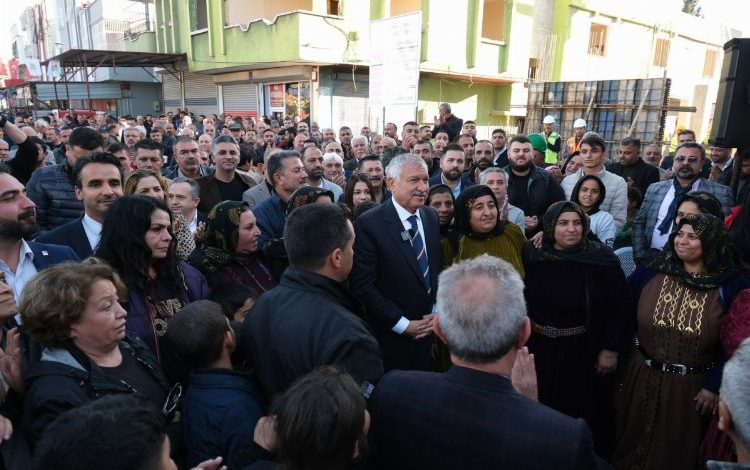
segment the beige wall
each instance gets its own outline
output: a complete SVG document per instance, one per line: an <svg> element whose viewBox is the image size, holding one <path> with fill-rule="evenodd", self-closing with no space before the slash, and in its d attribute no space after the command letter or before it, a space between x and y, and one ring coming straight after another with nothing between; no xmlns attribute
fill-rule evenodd
<svg viewBox="0 0 750 470"><path fill-rule="evenodd" d="M278 14L296 10L313 11L313 0L226 0L225 4L226 12L226 25L243 24L262 18L269 20L273 20Z"/></svg>

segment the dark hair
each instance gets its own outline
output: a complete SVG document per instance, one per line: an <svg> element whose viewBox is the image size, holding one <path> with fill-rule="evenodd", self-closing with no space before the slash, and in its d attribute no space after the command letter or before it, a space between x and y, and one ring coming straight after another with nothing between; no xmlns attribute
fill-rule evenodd
<svg viewBox="0 0 750 470"><path fill-rule="evenodd" d="M678 145L674 153L675 157L680 149L686 148L699 149L701 157L701 161L704 161L706 157L706 152L704 146L696 142L685 142L685 143Z"/></svg>
<svg viewBox="0 0 750 470"><path fill-rule="evenodd" d="M258 295L255 290L245 285L240 285L221 284L214 286L208 299L215 302L221 306L223 313L230 321L234 321L234 314L245 302L248 298L257 299Z"/></svg>
<svg viewBox="0 0 750 470"><path fill-rule="evenodd" d="M104 152L96 152L82 157L77 160L73 168L73 173L75 181L75 186L82 189L81 172L85 166L92 163L111 164L117 168L120 176L120 183L123 184L124 174L120 162L113 154Z"/></svg>
<svg viewBox="0 0 750 470"><path fill-rule="evenodd" d="M367 173L352 173L348 179L344 192L344 203L353 214L355 210L355 206L353 202L354 189L357 182L364 182L367 186L371 193L371 201L375 202L375 191L371 184L369 176Z"/></svg>
<svg viewBox="0 0 750 470"><path fill-rule="evenodd" d="M122 151L128 151L127 147L123 144L119 142L118 142L110 144L106 149L106 152L112 154Z"/></svg>
<svg viewBox="0 0 750 470"><path fill-rule="evenodd" d="M372 161L376 161L381 163L382 166L382 161L380 155L376 154L370 154L366 155L357 162L357 167L360 172L364 166L364 162Z"/></svg>
<svg viewBox="0 0 750 470"><path fill-rule="evenodd" d="M145 139L137 142L134 146L134 153L137 157L139 150L143 149L148 150L158 150L161 156L163 151L161 145L162 144L150 139Z"/></svg>
<svg viewBox="0 0 750 470"><path fill-rule="evenodd" d="M177 145L181 143L188 142L196 142L196 140L189 136L180 136L175 139L175 141L173 147L176 150Z"/></svg>
<svg viewBox="0 0 750 470"><path fill-rule="evenodd" d="M287 251L290 266L306 269L318 269L324 266L327 257L336 249L344 249L352 234L347 215L337 204L308 204L295 210L287 217L284 232L284 245ZM310 240L318 240L311 244Z"/></svg>
<svg viewBox="0 0 750 470"><path fill-rule="evenodd" d="M464 125L469 124L475 124L476 126L476 122L471 120L467 120L463 123Z"/></svg>
<svg viewBox="0 0 750 470"><path fill-rule="evenodd" d="M567 167L572 160L575 157L580 155L580 151L576 150L567 157L564 162L561 168L561 173L565 174Z"/></svg>
<svg viewBox="0 0 750 470"><path fill-rule="evenodd" d="M447 185L443 184L437 184L430 187L428 193L426 203L426 205L429 205L432 199L432 197L438 194L449 194L454 201L455 205L455 198L451 189Z"/></svg>
<svg viewBox="0 0 750 470"><path fill-rule="evenodd" d="M100 132L88 127L76 127L71 133L68 140L68 148L77 147L91 151L96 150L104 146L104 140Z"/></svg>
<svg viewBox="0 0 750 470"><path fill-rule="evenodd" d="M332 366L326 366L313 371L294 382L287 391L276 399L269 413L275 417L278 451L283 467L287 469L330 469L335 470L349 468L352 463L355 446L358 442L360 457L366 453L366 441L364 430L366 405L358 386L349 375Z"/></svg>
<svg viewBox="0 0 750 470"><path fill-rule="evenodd" d="M592 147L599 147L601 151L605 151L605 142L597 133L589 132L583 136L580 142L579 149L584 143Z"/></svg>
<svg viewBox="0 0 750 470"><path fill-rule="evenodd" d="M379 206L377 202L372 201L368 201L354 207L354 209L352 212L352 219L355 220L360 216L366 212Z"/></svg>
<svg viewBox="0 0 750 470"><path fill-rule="evenodd" d="M595 180L598 185L600 193L598 198L593 207L588 210L592 214L598 211L602 203L606 196L606 187L600 178L595 175L586 175L579 179L572 191L570 201L575 203L582 207L579 197L579 193L582 186L587 180Z"/></svg>
<svg viewBox="0 0 750 470"><path fill-rule="evenodd" d="M285 150L276 153L271 156L268 161L267 166L267 176L268 180L273 182L274 176L282 171L283 167L283 160L290 158L301 158L300 153L293 150Z"/></svg>
<svg viewBox="0 0 750 470"><path fill-rule="evenodd" d="M41 146L43 151L47 151L48 150L48 146L46 142L40 138L36 136L30 136L32 137L27 137L29 141L37 145Z"/></svg>
<svg viewBox="0 0 750 470"><path fill-rule="evenodd" d="M252 145L244 142L242 142L239 147L240 156L238 166L242 166L248 163L252 163L255 158L255 151Z"/></svg>
<svg viewBox="0 0 750 470"><path fill-rule="evenodd" d="M644 197L642 193L639 188L633 187L628 187L627 197L630 202L631 200L636 202L636 210L640 208L642 204Z"/></svg>
<svg viewBox="0 0 750 470"><path fill-rule="evenodd" d="M220 304L210 300L197 300L185 306L170 319L166 335L168 340L181 360L185 362L190 368L204 368L209 367L219 360L223 351L224 338L230 327Z"/></svg>
<svg viewBox="0 0 750 470"><path fill-rule="evenodd" d="M689 134L693 136L694 139L696 136L695 131L694 131L690 129L684 129L677 132L678 137L685 134Z"/></svg>
<svg viewBox="0 0 750 470"><path fill-rule="evenodd" d="M467 134L460 134L456 136L451 143L457 145L461 146L460 145L459 143L461 138L468 138L472 140L474 143L474 138L471 136ZM463 152L463 147L462 150Z"/></svg>
<svg viewBox="0 0 750 470"><path fill-rule="evenodd" d="M508 144L509 149L513 143L532 144L531 140L525 135L520 134L511 138L511 139Z"/></svg>
<svg viewBox="0 0 750 470"><path fill-rule="evenodd" d="M627 146L633 146L640 151L641 145L641 140L635 137L625 137L620 143L620 145Z"/></svg>
<svg viewBox="0 0 750 470"><path fill-rule="evenodd" d="M402 128L408 126L418 126L418 123L414 121L409 121L405 123L404 123L402 127Z"/></svg>
<svg viewBox="0 0 750 470"><path fill-rule="evenodd" d="M729 231L729 238L738 252L741 260L744 266L746 273L750 267L750 191L748 191L744 201L738 218L733 223ZM748 150L742 155L750 154Z"/></svg>
<svg viewBox="0 0 750 470"><path fill-rule="evenodd" d="M148 276L152 260L152 253L145 241L145 236L151 225L151 216L157 210L161 210L172 216L171 212L164 201L153 197L132 195L117 199L109 208L102 229L100 242L95 255L109 263L120 275L129 289L135 288L143 292L148 290L154 283ZM153 265L157 273L157 277L178 291L183 280L177 265L176 250L176 240L170 223L168 229L172 238L166 259Z"/></svg>
<svg viewBox="0 0 750 470"><path fill-rule="evenodd" d="M464 150L461 146L456 143L450 143L443 148L443 153L441 157L441 158L445 156L446 156L448 151L457 151L462 153L463 155Z"/></svg>
<svg viewBox="0 0 750 470"><path fill-rule="evenodd" d="M47 427L36 447L31 468L35 470L89 470L102 469L104 462L109 470L142 470L156 468L166 436L164 419L155 407L144 399L131 395L109 395L69 410L62 414Z"/></svg>

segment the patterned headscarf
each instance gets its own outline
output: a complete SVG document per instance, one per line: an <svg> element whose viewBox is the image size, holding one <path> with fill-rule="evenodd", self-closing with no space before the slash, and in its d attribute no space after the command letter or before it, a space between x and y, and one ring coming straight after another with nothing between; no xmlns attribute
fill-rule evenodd
<svg viewBox="0 0 750 470"><path fill-rule="evenodd" d="M692 287L700 289L711 289L719 287L722 283L740 273L735 251L729 241L727 231L721 220L711 214L693 214L683 217L680 221L676 230L670 234L669 239L662 252L658 255L645 261L645 266L660 272L678 277L686 284ZM703 253L703 261L707 269L707 273L695 274L686 272L682 261L675 250L674 241L680 228L686 225L691 226L696 235L700 239Z"/></svg>
<svg viewBox="0 0 750 470"><path fill-rule="evenodd" d="M536 249L532 242L528 242L524 250L524 260L529 263L547 260L552 261L571 261L599 266L620 266L619 260L608 247L598 242L588 239L589 221L585 212L578 204L568 201L559 201L549 207L542 218L543 230L542 249ZM558 220L562 214L567 212L574 212L580 216L582 224L582 233L581 240L577 246L567 250L559 250L554 248L555 240L555 230Z"/></svg>
<svg viewBox="0 0 750 470"><path fill-rule="evenodd" d="M240 217L242 212L249 209L246 203L238 201L223 201L215 206L209 213L201 246L203 256L201 270L210 273L235 262L244 265L250 265L255 255L235 252L239 236Z"/></svg>
<svg viewBox="0 0 750 470"><path fill-rule="evenodd" d="M723 220L724 216L720 200L714 194L704 191L691 191L680 199L677 204L677 210L683 202L688 201L694 202L699 207L701 212L705 214L709 214ZM676 232L676 223L673 228Z"/></svg>
<svg viewBox="0 0 750 470"><path fill-rule="evenodd" d="M455 228L459 233L473 239L482 240L486 240L502 234L508 222L500 219L499 220L501 208L497 204L497 200L491 189L485 185L477 185L466 188L462 191L456 199L454 211ZM488 233L483 233L475 232L471 227L470 221L472 209L477 199L484 196L490 196L498 211L498 221L494 228Z"/></svg>
<svg viewBox="0 0 750 470"><path fill-rule="evenodd" d="M315 203L320 196L325 195L329 196L332 203L336 202L332 191L323 188L310 186L304 186L297 189L291 196L287 205L286 215L289 216L293 210L308 204Z"/></svg>

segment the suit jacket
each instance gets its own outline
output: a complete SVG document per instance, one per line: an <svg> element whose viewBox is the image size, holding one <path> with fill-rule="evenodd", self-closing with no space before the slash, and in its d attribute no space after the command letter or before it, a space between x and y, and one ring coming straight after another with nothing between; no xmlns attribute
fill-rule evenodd
<svg viewBox="0 0 750 470"><path fill-rule="evenodd" d="M249 204L251 210L265 200L271 197L271 189L272 189L267 180L265 180L257 185L247 190L243 195L243 201Z"/></svg>
<svg viewBox="0 0 750 470"><path fill-rule="evenodd" d="M433 340L431 336L418 341L391 331L402 316L410 320L419 319L432 312L436 297L438 276L441 270L440 234L437 213L430 207L419 208L426 239L425 244L429 263L431 290L427 290L410 242L402 239L404 228L393 204L390 200L361 215L355 222L354 262L350 277L350 287L366 306L366 317L381 345L386 370L394 368L418 368L425 369L429 366L430 348Z"/></svg>
<svg viewBox="0 0 750 470"><path fill-rule="evenodd" d="M652 235L657 222L659 210L663 201L673 184L673 178L662 182L651 184L646 193L642 204L634 220L632 241L633 241L634 258L641 258L647 253L651 246ZM710 192L716 196L721 203L724 216L728 215L732 204L732 193L730 188L701 178L699 182L698 190Z"/></svg>
<svg viewBox="0 0 750 470"><path fill-rule="evenodd" d="M475 185L470 175L471 175L472 171L466 173L462 173L461 178L461 192L468 187ZM444 184L441 179L442 171L429 179L429 187L440 184Z"/></svg>
<svg viewBox="0 0 750 470"><path fill-rule="evenodd" d="M200 188L200 201L198 207L198 209L206 213L210 212L213 207L223 201L220 193L215 175L213 174L201 177L195 180L198 184ZM245 179L237 174L235 178L239 177L248 189L250 187L245 180Z"/></svg>
<svg viewBox="0 0 750 470"><path fill-rule="evenodd" d="M508 378L468 368L454 366L443 374L429 372L395 371L385 375L375 389L370 402L373 419L369 435L377 468L400 469L424 468L433 470L446 469L583 469L608 468L594 453L591 433L585 422L565 415L529 399L516 392Z"/></svg>
<svg viewBox="0 0 750 470"><path fill-rule="evenodd" d="M67 246L73 249L79 259L84 259L92 255L93 253L83 226L83 216L75 220L67 223L51 231L44 234L36 239L36 242Z"/></svg>
<svg viewBox="0 0 750 470"><path fill-rule="evenodd" d="M509 160L507 152L507 145L502 151L493 158L493 161L491 166L500 168L504 168L509 165Z"/></svg>
<svg viewBox="0 0 750 470"><path fill-rule="evenodd" d="M452 141L461 133L463 124L463 120L452 114L445 122L438 126L434 126L432 132L433 139L439 132L443 131L447 133L450 141Z"/></svg>
<svg viewBox="0 0 750 470"><path fill-rule="evenodd" d="M77 255L70 247L58 245L29 241L28 244L34 255L33 263L37 270L40 271L48 267L67 261L80 261Z"/></svg>

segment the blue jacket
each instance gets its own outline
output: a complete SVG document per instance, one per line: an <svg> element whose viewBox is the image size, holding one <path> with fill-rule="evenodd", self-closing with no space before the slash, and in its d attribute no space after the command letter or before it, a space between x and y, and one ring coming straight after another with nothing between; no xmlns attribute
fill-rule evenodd
<svg viewBox="0 0 750 470"><path fill-rule="evenodd" d="M185 442L187 467L192 468L202 461L220 456L224 457L224 463L230 468L238 468L238 453L253 446L253 434L256 423L263 414L258 399L260 395L251 379L250 374L226 369L194 369L191 374L189 386L183 404L183 426Z"/></svg>

